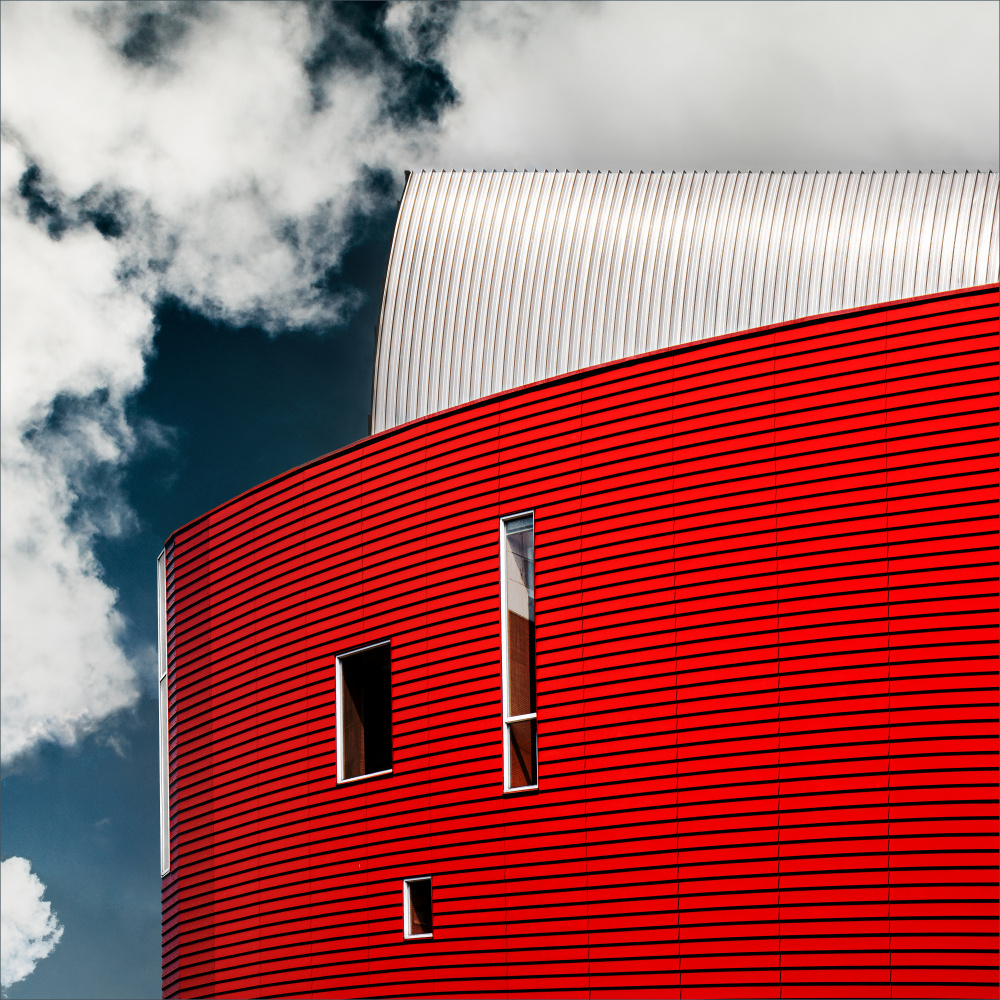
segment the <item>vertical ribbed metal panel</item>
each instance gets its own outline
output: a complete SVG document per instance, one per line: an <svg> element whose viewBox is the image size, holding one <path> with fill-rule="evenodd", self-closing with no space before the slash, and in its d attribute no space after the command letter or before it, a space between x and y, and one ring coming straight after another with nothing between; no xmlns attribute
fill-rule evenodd
<svg viewBox="0 0 1000 1000"><path fill-rule="evenodd" d="M998 186L996 173L631 173L420 171L410 174L401 204L384 294L376 360L372 428L376 432L461 403L577 369L673 345L813 315L998 281Z"/></svg>
<svg viewBox="0 0 1000 1000"><path fill-rule="evenodd" d="M166 550L171 749L171 871L163 883L165 996L989 997L997 994L997 286L768 328L592 368L450 410L371 438L266 483L177 532ZM503 795L498 518L529 509L535 512L539 791ZM337 785L335 657L385 639L392 647L393 773ZM434 939L403 940L401 880L433 877ZM764 186L732 179L725 197L767 207L835 194L772 177ZM618 184L620 197L646 180L534 177L536 208ZM693 184L673 192L651 177L641 198L679 213L700 211ZM609 260L591 262L605 298L614 263L636 233L624 222ZM893 197L857 184L870 230ZM530 259L502 261L487 237L478 263L512 275ZM513 180L480 178L508 201ZM571 245L551 262L556 272L582 250ZM746 246L739 226L724 235L723 246ZM637 300L656 309L652 285Z"/></svg>

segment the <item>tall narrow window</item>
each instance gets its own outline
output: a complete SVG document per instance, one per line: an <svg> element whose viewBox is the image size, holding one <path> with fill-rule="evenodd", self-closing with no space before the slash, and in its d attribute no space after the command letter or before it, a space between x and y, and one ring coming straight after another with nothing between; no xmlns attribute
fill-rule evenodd
<svg viewBox="0 0 1000 1000"><path fill-rule="evenodd" d="M158 693L159 715L159 786L161 875L167 874L170 869L169 765L169 721L167 663L167 627L165 549L157 557L157 613L158 635Z"/></svg>
<svg viewBox="0 0 1000 1000"><path fill-rule="evenodd" d="M392 772L392 713L390 643L380 643L343 655L337 658L337 734L338 782L345 782Z"/></svg>
<svg viewBox="0 0 1000 1000"><path fill-rule="evenodd" d="M535 788L538 784L535 677L534 549L533 513L501 519L502 643L504 718L503 723L505 789L509 791Z"/></svg>

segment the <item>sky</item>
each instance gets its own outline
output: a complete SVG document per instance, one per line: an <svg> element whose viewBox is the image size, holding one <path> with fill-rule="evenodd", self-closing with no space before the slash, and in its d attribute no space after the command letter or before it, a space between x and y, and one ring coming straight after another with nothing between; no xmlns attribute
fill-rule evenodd
<svg viewBox="0 0 1000 1000"><path fill-rule="evenodd" d="M1000 168L1000 3L895 3L456 3L136 2L3 2L0 27L0 698L2 993L16 997L151 997L160 995L155 559L170 531L261 481L366 434L379 299L405 170L423 167L625 169L994 169Z"/></svg>

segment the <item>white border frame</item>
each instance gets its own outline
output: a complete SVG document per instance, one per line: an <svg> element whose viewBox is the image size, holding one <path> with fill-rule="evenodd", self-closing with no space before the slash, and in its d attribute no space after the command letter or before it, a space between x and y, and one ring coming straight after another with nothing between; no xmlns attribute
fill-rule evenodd
<svg viewBox="0 0 1000 1000"><path fill-rule="evenodd" d="M393 773L392 767L380 771L368 773L351 778L344 778L343 773L343 764L344 756L342 748L343 736L342 703L342 660L365 651L383 646L388 647L390 652L390 731L392 731L392 688L391 665L391 640L383 640L357 647L336 656L336 742L337 764L337 785L349 784Z"/></svg>
<svg viewBox="0 0 1000 1000"><path fill-rule="evenodd" d="M169 873L171 865L170 836L170 794L169 781L170 777L169 740L169 697L167 671L167 624L165 549L158 556L156 561L157 575L157 630L158 674L158 728L159 750L159 797L161 877Z"/></svg>
<svg viewBox="0 0 1000 1000"><path fill-rule="evenodd" d="M504 794L517 794L536 791L538 787L537 708L536 712L518 716L507 716L509 701L507 595L506 532L506 523L531 516L533 536L536 530L535 512L533 508L518 513L502 516L499 520L500 572L501 578L500 615L501 647L502 698L501 715L501 735L503 750L503 776ZM535 738L536 784L513 788L510 784L510 748L509 725L516 722L531 720L536 721Z"/></svg>
<svg viewBox="0 0 1000 1000"><path fill-rule="evenodd" d="M428 940L433 938L433 930L429 933L415 934L411 932L410 921L410 885L415 882L426 881L431 884L431 915L432 929L434 924L433 905L433 881L431 876L414 876L409 878L403 879L402 888L403 916L403 936L405 940Z"/></svg>

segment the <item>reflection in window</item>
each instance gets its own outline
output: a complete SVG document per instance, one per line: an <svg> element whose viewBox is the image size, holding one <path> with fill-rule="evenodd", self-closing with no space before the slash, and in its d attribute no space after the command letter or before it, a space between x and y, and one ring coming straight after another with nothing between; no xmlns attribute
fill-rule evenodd
<svg viewBox="0 0 1000 1000"><path fill-rule="evenodd" d="M433 927L431 878L405 879L403 904L404 920L404 938L428 938L433 936Z"/></svg>
<svg viewBox="0 0 1000 1000"><path fill-rule="evenodd" d="M534 788L538 784L536 715L534 579L534 537L533 514L501 519L501 533L503 621L502 653L503 667L505 786L507 790Z"/></svg>

